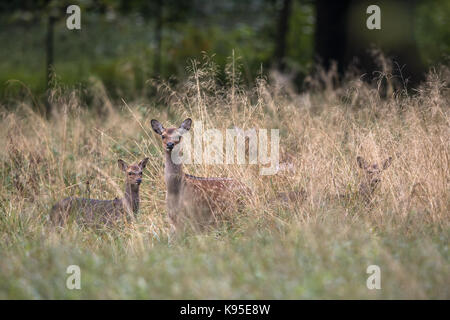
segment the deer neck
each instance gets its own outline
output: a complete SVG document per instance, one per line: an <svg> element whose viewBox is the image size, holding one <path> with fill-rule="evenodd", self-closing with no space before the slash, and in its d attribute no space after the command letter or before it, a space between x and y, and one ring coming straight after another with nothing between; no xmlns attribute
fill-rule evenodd
<svg viewBox="0 0 450 320"><path fill-rule="evenodd" d="M173 195L177 195L180 193L183 177L182 164L175 164L172 159L170 151L166 151L165 166L165 180L168 194Z"/></svg>
<svg viewBox="0 0 450 320"><path fill-rule="evenodd" d="M125 189L124 197L125 203L128 208L132 210L133 213L137 213L139 209L139 201L140 203L139 194L139 185L132 185L128 183L127 182Z"/></svg>
<svg viewBox="0 0 450 320"><path fill-rule="evenodd" d="M366 182L362 182L359 186L359 190L360 196L361 194L366 201L367 201L371 199L374 192L376 188L376 185L371 185L370 183Z"/></svg>

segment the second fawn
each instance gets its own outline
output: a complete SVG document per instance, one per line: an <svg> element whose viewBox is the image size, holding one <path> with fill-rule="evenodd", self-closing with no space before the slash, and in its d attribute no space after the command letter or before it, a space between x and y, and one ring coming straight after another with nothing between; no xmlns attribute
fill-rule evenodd
<svg viewBox="0 0 450 320"><path fill-rule="evenodd" d="M390 166L392 161L392 157L387 158L380 166L377 162L369 163L363 158L359 155L356 160L362 172L362 178L357 190L355 191L348 190L342 193L335 195L331 195L326 198L329 200L338 200L346 202L351 202L355 199L360 199L364 201L366 205L372 203L373 196L377 187L381 181L382 172Z"/></svg>
<svg viewBox="0 0 450 320"><path fill-rule="evenodd" d="M188 118L177 128L165 128L156 120L151 120L151 125L154 131L162 137L162 141L165 152L165 166L166 200L169 218L172 225L175 229L182 229L186 227L190 227L203 229L208 226L214 225L221 218L226 218L226 211L237 209L234 205L240 202L238 194L242 194L249 191L242 183L230 178L206 178L198 177L183 173L182 164L173 162L172 152L176 146L181 142L183 134L190 130L192 120Z"/></svg>
<svg viewBox="0 0 450 320"><path fill-rule="evenodd" d="M150 158L145 158L137 164L127 165L123 160L119 159L118 164L119 168L125 173L126 177L124 194L124 198L116 198L113 200L101 200L85 198L68 197L55 204L51 211L51 219L53 223L61 225L73 217L77 222L90 223L102 223L107 224L130 216L137 213L139 209L139 188L142 181L142 172Z"/></svg>
<svg viewBox="0 0 450 320"><path fill-rule="evenodd" d="M360 156L357 157L357 162L359 166L363 171L363 181L360 183L358 191L361 196L367 201L370 201L374 192L379 184L381 180L381 173L385 170L390 166L392 161L392 157L387 158L389 159L384 160L380 166L377 162L372 163L368 163L365 159Z"/></svg>

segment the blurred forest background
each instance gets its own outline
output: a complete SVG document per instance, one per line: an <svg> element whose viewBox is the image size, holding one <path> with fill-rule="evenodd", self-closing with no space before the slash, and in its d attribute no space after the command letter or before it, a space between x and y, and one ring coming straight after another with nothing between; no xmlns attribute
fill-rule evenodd
<svg viewBox="0 0 450 320"><path fill-rule="evenodd" d="M3 107L12 106L14 101L28 97L43 101L49 88L56 84L84 89L100 83L111 99L145 97L151 98L156 94L150 79L162 79L175 82L186 76L186 68L193 59L201 59L205 53L217 63L219 80L228 63L238 67L243 85L252 85L255 78L276 69L288 75L301 91L306 76L315 70L317 63L327 68L333 68L332 62L336 60L339 73L343 75L350 65L354 66L370 80L380 67L373 55L374 50L380 50L395 61L393 72L414 85L423 79L423 75L430 66L448 62L450 48L450 1L444 0L408 1L404 0L374 1L341 0L337 1L315 0L230 0L224 1L186 0L96 0L64 1L42 0L33 1L17 0L0 3L0 100ZM81 30L70 30L66 27L67 7L75 3L81 7ZM366 29L367 7L376 3L381 9L381 30Z"/></svg>

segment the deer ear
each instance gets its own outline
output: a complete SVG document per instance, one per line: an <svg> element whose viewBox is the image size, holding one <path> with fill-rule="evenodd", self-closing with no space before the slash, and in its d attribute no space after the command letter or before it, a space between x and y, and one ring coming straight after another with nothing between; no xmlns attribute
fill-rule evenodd
<svg viewBox="0 0 450 320"><path fill-rule="evenodd" d="M164 127L162 126L160 122L154 119L151 120L151 125L153 129L157 134L162 135L163 130L164 132Z"/></svg>
<svg viewBox="0 0 450 320"><path fill-rule="evenodd" d="M367 168L367 163L364 159L363 157L359 156L356 159L358 164L361 169L363 169Z"/></svg>
<svg viewBox="0 0 450 320"><path fill-rule="evenodd" d="M184 120L180 126L179 129L181 132L181 134L183 134L188 131L189 131L191 127L192 121L190 118L188 118Z"/></svg>
<svg viewBox="0 0 450 320"><path fill-rule="evenodd" d="M143 159L143 160L139 162L139 167L142 169L144 169L146 166L149 159L150 158L147 158Z"/></svg>
<svg viewBox="0 0 450 320"><path fill-rule="evenodd" d="M394 158L390 157L384 161L382 166L383 170L387 169L391 164L393 159Z"/></svg>
<svg viewBox="0 0 450 320"><path fill-rule="evenodd" d="M127 171L125 170L129 167L128 166L122 159L119 159L118 162L119 169L123 170L121 171Z"/></svg>

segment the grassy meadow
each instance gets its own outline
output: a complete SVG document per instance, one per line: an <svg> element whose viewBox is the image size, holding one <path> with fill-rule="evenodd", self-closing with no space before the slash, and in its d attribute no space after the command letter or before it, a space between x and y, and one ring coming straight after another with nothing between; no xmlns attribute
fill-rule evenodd
<svg viewBox="0 0 450 320"><path fill-rule="evenodd" d="M368 85L354 76L334 86L332 76L323 74L309 80L309 89L300 95L290 88L288 80L274 73L269 79L257 79L253 88L242 86L234 67L226 69L224 82L218 84L215 66L192 63L188 80L174 87L166 83L146 83L158 87L158 99L110 100L100 84L90 87L92 99L87 109L79 92L63 88L55 89L51 99L54 112L49 121L33 111L36 101L29 97L17 100L15 111L2 110L0 117L0 299L269 299L425 299L450 299L449 237L450 207L450 118L449 71L446 67L430 72L427 82L416 91L405 91L400 85L384 92L384 86ZM224 130L231 127L280 129L280 160L291 165L291 169L272 176L259 176L257 165L186 165L185 172L201 176L235 177L252 187L254 195L229 223L209 232L173 237L165 209L164 154L160 137L152 132L149 121L154 118L165 124L179 125L187 117L202 121L204 127ZM120 157L130 163L145 156L150 157L141 186L141 210L133 221L116 226L94 229L73 223L55 230L48 223L49 210L57 200L71 195L111 200L120 195L124 178L116 163ZM356 160L358 154L373 162L393 157L392 165L385 171L369 205L356 193L362 176ZM81 270L81 290L67 290L66 267L77 264ZM368 265L378 265L381 270L381 290L369 290L366 286ZM306 200L287 204L274 200L279 192L306 190ZM346 201L336 195L347 194Z"/></svg>

